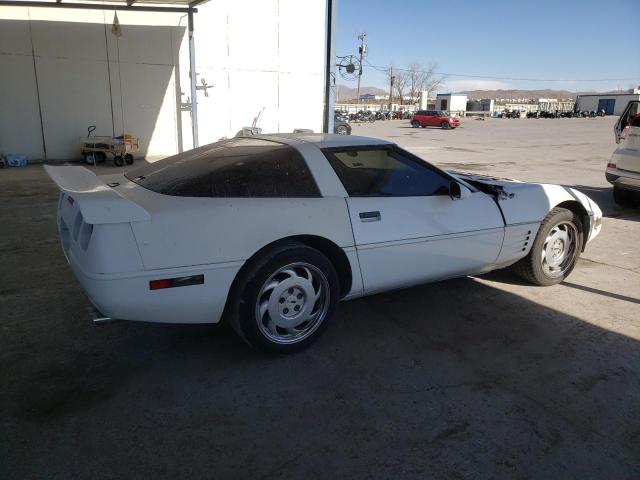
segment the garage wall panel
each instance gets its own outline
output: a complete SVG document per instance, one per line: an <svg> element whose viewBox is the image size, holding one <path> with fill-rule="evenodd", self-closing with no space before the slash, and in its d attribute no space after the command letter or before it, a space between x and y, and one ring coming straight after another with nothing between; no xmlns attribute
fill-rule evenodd
<svg viewBox="0 0 640 480"><path fill-rule="evenodd" d="M108 34L106 39L108 43L110 60L116 60L118 55L121 63L132 63L173 65L173 49L172 30L176 30L184 37L185 27L137 25L122 25L121 28L123 33L121 37L117 37L112 34L108 25ZM102 50L104 51L104 36Z"/></svg>
<svg viewBox="0 0 640 480"><path fill-rule="evenodd" d="M104 25L96 23L32 21L32 35L35 53L37 57L45 57L65 59L99 60L106 61L105 35L105 29Z"/></svg>
<svg viewBox="0 0 640 480"><path fill-rule="evenodd" d="M251 126L253 118L263 111L258 126L262 128L264 133L277 132L279 119L278 102L278 74L273 72L249 71L234 71L229 74L229 97L234 99L232 108L230 112L230 135L235 135L241 128ZM260 96L250 93L255 90L256 85L260 85Z"/></svg>
<svg viewBox="0 0 640 480"><path fill-rule="evenodd" d="M6 154L13 153L27 154L32 159L43 159L42 137L41 132L34 71L32 57L21 55L0 55L0 153Z"/></svg>
<svg viewBox="0 0 640 480"><path fill-rule="evenodd" d="M268 71L275 72L278 68L278 35L279 29L278 0L264 0L248 2L231 2L228 15L228 33L229 67L237 70Z"/></svg>
<svg viewBox="0 0 640 480"><path fill-rule="evenodd" d="M199 92L198 106L200 142L202 145L217 141L224 136L229 136L232 129L232 122L231 117L233 112L239 113L239 107L230 94L230 75L229 71L210 68L198 68L199 78L205 78L213 87L208 90L208 97ZM185 145L191 143L190 130L183 138ZM188 112L186 122L190 122L190 116ZM242 126L251 126L249 122Z"/></svg>
<svg viewBox="0 0 640 480"><path fill-rule="evenodd" d="M116 128L116 135L126 132L140 138L141 155L160 156L177 152L178 145L176 123L175 86L172 66L137 64L126 63L121 65L122 93L124 117L120 116L120 102L114 103L114 121ZM113 78L112 85L114 93L114 98L119 98L119 80ZM117 77L117 65L112 65L112 77ZM124 118L124 129L122 123L122 118Z"/></svg>
<svg viewBox="0 0 640 480"><path fill-rule="evenodd" d="M317 100L323 98L323 77L310 73L281 73L279 77L280 101L279 109L280 119L279 127L281 132L291 132L296 128L304 128L311 129L315 132L322 132L323 103Z"/></svg>
<svg viewBox="0 0 640 480"><path fill-rule="evenodd" d="M111 114L109 98L108 79L106 62L98 62L90 60L77 60L54 58L36 58L44 127L44 133L48 157L52 159L60 159L79 158L79 137L85 136L89 125L95 125L101 134L111 135Z"/></svg>
<svg viewBox="0 0 640 480"><path fill-rule="evenodd" d="M279 66L281 72L289 72L312 73L316 75L324 75L325 27L325 2L320 1L310 2L302 2L295 0L279 0L280 19L279 26Z"/></svg>
<svg viewBox="0 0 640 480"><path fill-rule="evenodd" d="M21 15L12 15L18 18L2 19L2 13L8 9L0 7L0 55L4 54L21 55L31 55L32 50L29 30L28 17L25 9L20 9ZM18 13L18 9L12 9L13 12Z"/></svg>

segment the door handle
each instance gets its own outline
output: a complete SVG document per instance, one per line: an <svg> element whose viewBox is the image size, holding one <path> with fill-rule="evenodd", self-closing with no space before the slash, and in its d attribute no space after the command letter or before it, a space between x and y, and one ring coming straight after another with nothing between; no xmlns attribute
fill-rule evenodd
<svg viewBox="0 0 640 480"><path fill-rule="evenodd" d="M361 212L360 211L359 216L362 222L380 221L381 219L381 215L379 211L369 211L367 212Z"/></svg>

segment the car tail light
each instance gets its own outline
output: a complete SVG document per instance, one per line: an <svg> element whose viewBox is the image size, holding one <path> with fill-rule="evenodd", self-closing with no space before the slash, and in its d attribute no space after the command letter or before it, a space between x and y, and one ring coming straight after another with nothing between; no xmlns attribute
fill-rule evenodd
<svg viewBox="0 0 640 480"><path fill-rule="evenodd" d="M150 290L156 290L163 289L186 286L204 284L204 275L195 275L193 276L177 277L173 278L153 280L149 282L149 286Z"/></svg>
<svg viewBox="0 0 640 480"><path fill-rule="evenodd" d="M617 167L616 163L609 162L607 165L607 169L608 168L616 169Z"/></svg>

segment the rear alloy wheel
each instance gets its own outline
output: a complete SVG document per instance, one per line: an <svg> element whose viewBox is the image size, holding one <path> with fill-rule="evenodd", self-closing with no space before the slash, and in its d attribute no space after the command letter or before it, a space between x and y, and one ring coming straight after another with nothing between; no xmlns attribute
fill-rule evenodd
<svg viewBox="0 0 640 480"><path fill-rule="evenodd" d="M411 123L412 127L415 128L419 128L421 126L419 121L417 120L413 120Z"/></svg>
<svg viewBox="0 0 640 480"><path fill-rule="evenodd" d="M613 194L614 202L618 205L622 207L628 208L629 207L633 207L635 203L633 196L633 192L614 186L613 190Z"/></svg>
<svg viewBox="0 0 640 480"><path fill-rule="evenodd" d="M232 295L231 301L237 303L237 307L231 306L230 321L235 330L250 346L263 351L275 353L290 353L305 348L315 341L335 315L339 294L339 281L335 269L329 260L319 251L298 243L291 243L277 251L261 257L245 272L237 287L239 295Z"/></svg>
<svg viewBox="0 0 640 480"><path fill-rule="evenodd" d="M528 255L514 265L513 270L520 276L531 283L542 286L550 286L561 282L571 273L577 262L584 243L582 225L579 216L567 209L557 207L551 210L542 223Z"/></svg>
<svg viewBox="0 0 640 480"><path fill-rule="evenodd" d="M340 135L347 135L348 133L347 127L343 125L341 125L336 128L336 133Z"/></svg>
<svg viewBox="0 0 640 480"><path fill-rule="evenodd" d="M450 126L449 122L445 121L444 120L441 124L441 128L444 129L449 129L450 127Z"/></svg>

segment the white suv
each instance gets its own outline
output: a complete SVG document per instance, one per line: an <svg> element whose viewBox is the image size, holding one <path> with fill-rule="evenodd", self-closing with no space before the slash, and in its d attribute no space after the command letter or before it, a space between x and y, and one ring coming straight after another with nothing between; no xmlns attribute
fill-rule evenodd
<svg viewBox="0 0 640 480"><path fill-rule="evenodd" d="M614 128L616 141L619 145L608 164L606 170L606 180L614 186L614 200L619 206L630 207L640 201L640 101L630 101Z"/></svg>

